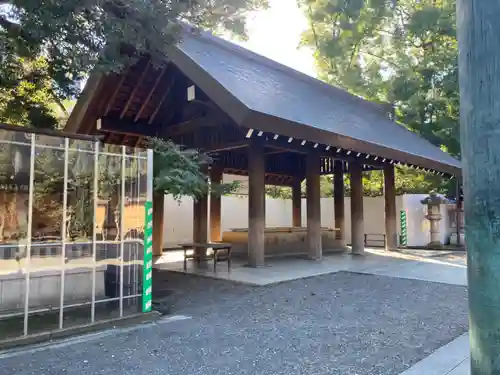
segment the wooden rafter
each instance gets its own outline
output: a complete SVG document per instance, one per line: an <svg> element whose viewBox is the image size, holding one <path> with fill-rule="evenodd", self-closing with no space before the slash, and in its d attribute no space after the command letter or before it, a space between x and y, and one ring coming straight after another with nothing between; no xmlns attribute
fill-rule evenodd
<svg viewBox="0 0 500 375"><path fill-rule="evenodd" d="M139 110L134 119L134 123L138 121L142 115L144 110L149 102L152 96L160 82L167 70L167 66L165 66L160 73L154 83L148 94L144 100Z"/></svg>
<svg viewBox="0 0 500 375"><path fill-rule="evenodd" d="M134 141L133 147L137 148L142 142L144 138L142 136L138 136L140 137L137 137L135 143Z"/></svg>
<svg viewBox="0 0 500 375"><path fill-rule="evenodd" d="M131 103L132 103L136 93L143 82L148 72L151 65L151 62L148 60L145 67L140 76L129 97L125 105L122 110L121 114L120 115L120 119L122 119L128 110Z"/></svg>
<svg viewBox="0 0 500 375"><path fill-rule="evenodd" d="M123 83L127 77L128 73L128 71L124 71L121 75L120 79L113 92L109 100L105 110L104 112L104 116L108 115L114 103L115 99L123 84Z"/></svg>
<svg viewBox="0 0 500 375"><path fill-rule="evenodd" d="M143 126L144 124L140 122L136 123L129 121L118 121L107 118L101 118L97 120L96 126L96 130L102 133L119 134L124 135L124 134L136 137L139 136L156 136L156 129L152 127L148 126Z"/></svg>
<svg viewBox="0 0 500 375"><path fill-rule="evenodd" d="M239 140L241 141L227 142L223 142L225 143L211 145L203 148L206 152L212 153L216 153L220 152L233 150L248 147L250 143L246 140Z"/></svg>
<svg viewBox="0 0 500 375"><path fill-rule="evenodd" d="M168 95L172 89L175 83L175 75L173 75L169 86L168 87L165 91L161 98L161 99L158 105L155 109L148 122L148 124L152 124L163 103Z"/></svg>
<svg viewBox="0 0 500 375"><path fill-rule="evenodd" d="M276 149L276 150L266 152L265 154L266 156L271 155L279 154L289 152L289 150L280 149Z"/></svg>

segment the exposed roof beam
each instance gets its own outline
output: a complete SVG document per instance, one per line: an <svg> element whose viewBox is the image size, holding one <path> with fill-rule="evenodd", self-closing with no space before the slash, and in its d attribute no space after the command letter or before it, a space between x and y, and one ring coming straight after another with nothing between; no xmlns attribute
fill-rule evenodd
<svg viewBox="0 0 500 375"><path fill-rule="evenodd" d="M117 121L112 119L106 118L98 118L96 126L96 130L99 132L125 135L138 136L153 137L157 135L156 128L150 126L146 126L142 123L136 123L129 121Z"/></svg>
<svg viewBox="0 0 500 375"><path fill-rule="evenodd" d="M148 124L152 124L154 121L158 113L166 98L172 89L175 83L175 75L174 75L171 80L170 84L163 94L158 104L153 113L148 121Z"/></svg>
<svg viewBox="0 0 500 375"><path fill-rule="evenodd" d="M123 134L148 137L149 136L160 136L164 138L170 138L192 132L204 127L213 127L221 124L221 116L208 116L199 118L172 125L164 125L159 127L146 125L144 122L135 122L124 120L117 120L110 118L99 118L97 121L96 129L101 132Z"/></svg>
<svg viewBox="0 0 500 375"><path fill-rule="evenodd" d="M139 120L143 113L152 96L160 82L164 76L167 70L167 66L165 66L160 73L154 83L148 94L144 100L139 110L134 119L134 122L137 122Z"/></svg>
<svg viewBox="0 0 500 375"><path fill-rule="evenodd" d="M117 85L116 85L112 95L111 96L104 112L104 116L108 115L111 109L116 97L124 82L128 75L128 70L121 72L121 74L120 79Z"/></svg>
<svg viewBox="0 0 500 375"><path fill-rule="evenodd" d="M288 150L278 149L274 149L276 150L265 152L265 154L266 156L271 155L279 154L289 152Z"/></svg>
<svg viewBox="0 0 500 375"><path fill-rule="evenodd" d="M149 59L146 64L146 66L142 72L127 101L121 112L120 117L120 119L122 119L128 110L130 105L132 102L139 88L143 82L148 72L151 65L151 63Z"/></svg>
<svg viewBox="0 0 500 375"><path fill-rule="evenodd" d="M281 152L291 152L295 153L304 154L315 152L319 155L323 157L329 157L342 160L351 161L358 160L363 164L370 165L378 167L382 167L384 165L382 162L373 160L365 160L367 159L360 160L355 155L351 156L347 156L335 153L334 149L330 149L327 151L323 149L297 145L290 143L286 140L279 140L265 141L264 142L265 147L272 148L280 151Z"/></svg>
<svg viewBox="0 0 500 375"><path fill-rule="evenodd" d="M223 118L220 116L210 115L190 120L177 124L168 126L162 131L162 135L169 138L196 131L197 129L205 127L212 127L217 126L222 124Z"/></svg>
<svg viewBox="0 0 500 375"><path fill-rule="evenodd" d="M271 173L265 172L265 180L266 184L270 185L281 186L291 186L293 178L291 175L285 174ZM231 175L244 176L248 176L248 171L243 169L239 169L234 167L230 167L224 168L226 167L221 166L223 169L223 173Z"/></svg>
<svg viewBox="0 0 500 375"><path fill-rule="evenodd" d="M213 153L214 153L233 150L236 149L244 148L249 146L249 144L247 140L241 140L239 141L223 143L218 145L211 145L202 149L206 152Z"/></svg>
<svg viewBox="0 0 500 375"><path fill-rule="evenodd" d="M287 152L291 152L306 155L307 153L307 149L303 148L299 148L291 146L292 147L285 147L272 144L266 144L265 146L269 148L271 148L277 150L268 154L275 154Z"/></svg>
<svg viewBox="0 0 500 375"><path fill-rule="evenodd" d="M143 136L138 136L135 141L133 147L137 147L135 148L140 147L138 146L142 143L143 139Z"/></svg>

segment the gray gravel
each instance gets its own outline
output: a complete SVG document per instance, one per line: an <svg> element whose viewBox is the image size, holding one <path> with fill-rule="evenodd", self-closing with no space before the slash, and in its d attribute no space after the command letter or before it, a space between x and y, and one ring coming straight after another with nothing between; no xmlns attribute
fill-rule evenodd
<svg viewBox="0 0 500 375"><path fill-rule="evenodd" d="M90 374L166 374L199 375L287 374L396 375L467 330L467 296L465 287L386 277L341 272L264 287L251 287L223 281L169 273L165 279L169 286L177 292L169 298L172 313L191 315L193 319L149 327L96 340L0 360L0 374L28 375L57 374L83 375Z"/></svg>

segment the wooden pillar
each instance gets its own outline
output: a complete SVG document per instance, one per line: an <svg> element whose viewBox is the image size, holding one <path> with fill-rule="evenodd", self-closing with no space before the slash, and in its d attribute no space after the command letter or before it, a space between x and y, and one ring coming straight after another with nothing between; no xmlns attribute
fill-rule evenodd
<svg viewBox="0 0 500 375"><path fill-rule="evenodd" d="M265 251L264 246L265 216L265 161L264 148L261 143L253 142L248 149L248 168L249 178L248 197L249 211L248 247L249 265L255 267L263 266Z"/></svg>
<svg viewBox="0 0 500 375"><path fill-rule="evenodd" d="M343 161L335 161L334 168L334 219L336 231L336 239L341 242L341 246L345 246L345 219L344 184Z"/></svg>
<svg viewBox="0 0 500 375"><path fill-rule="evenodd" d="M153 232L152 234L153 238L152 243L154 256L161 256L162 254L164 238L164 194L155 192L153 195Z"/></svg>
<svg viewBox="0 0 500 375"><path fill-rule="evenodd" d="M193 241L199 243L208 243L208 197L204 196L193 202ZM206 254L204 248L194 248L195 255L198 260L200 260L204 258Z"/></svg>
<svg viewBox="0 0 500 375"><path fill-rule="evenodd" d="M459 57L461 160L463 170L465 223L465 231L467 251L470 354L471 364L471 375L487 375L500 374L500 293L499 286L500 264L500 230L499 226L500 208L499 190L500 182L500 38L500 9L498 1L486 0L457 0L457 28Z"/></svg>
<svg viewBox="0 0 500 375"><path fill-rule="evenodd" d="M384 187L385 209L385 224L386 246L386 250L391 250L389 251L397 250L398 245L397 230L396 203L395 173L394 165L386 165L384 168Z"/></svg>
<svg viewBox="0 0 500 375"><path fill-rule="evenodd" d="M356 162L350 162L349 164L351 188L351 232L352 254L364 254L364 232L363 209L363 196L362 173L362 167L360 163Z"/></svg>
<svg viewBox="0 0 500 375"><path fill-rule="evenodd" d="M210 242L221 242L221 196L217 195L211 194L210 199ZM220 168L212 167L210 174L211 183L220 184L222 183L223 170Z"/></svg>
<svg viewBox="0 0 500 375"><path fill-rule="evenodd" d="M302 227L302 209L301 211L302 206L301 185L301 180L298 176L294 176L292 188L292 207L293 223L293 227Z"/></svg>
<svg viewBox="0 0 500 375"><path fill-rule="evenodd" d="M321 222L320 182L320 157L316 154L312 153L307 155L306 188L307 216L307 243L308 257L309 259L322 260Z"/></svg>

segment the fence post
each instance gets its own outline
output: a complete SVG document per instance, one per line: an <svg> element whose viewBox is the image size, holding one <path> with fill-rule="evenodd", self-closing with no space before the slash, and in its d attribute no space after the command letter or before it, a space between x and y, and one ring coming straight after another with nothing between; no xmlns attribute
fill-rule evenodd
<svg viewBox="0 0 500 375"><path fill-rule="evenodd" d="M405 210L401 210L400 213L400 233L401 231L400 238L400 245L403 246L407 246L407 239L408 241L407 232L407 215Z"/></svg>

